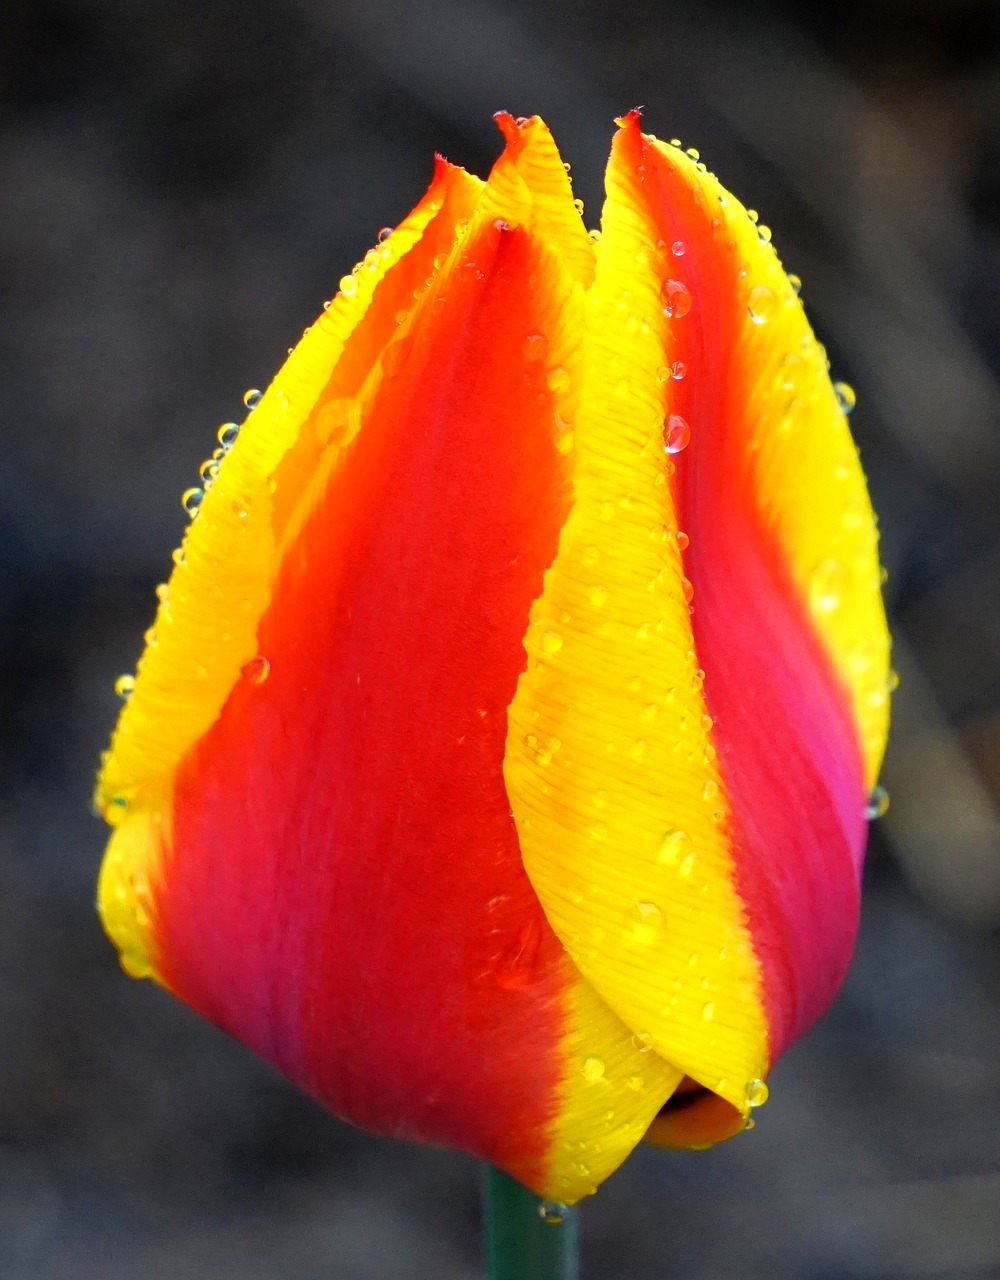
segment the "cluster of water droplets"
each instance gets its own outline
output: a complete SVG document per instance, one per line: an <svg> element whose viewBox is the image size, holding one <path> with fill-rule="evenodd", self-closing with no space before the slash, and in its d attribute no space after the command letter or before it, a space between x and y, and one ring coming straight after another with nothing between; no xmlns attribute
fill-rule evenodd
<svg viewBox="0 0 1000 1280"><path fill-rule="evenodd" d="M217 435L218 443L211 456L199 466L199 485L189 488L182 494L181 505L190 518L194 519L198 514L206 493L210 490L219 470L220 464L237 439L240 431L240 425L235 422L225 422L218 429ZM256 407L262 396L262 392L255 388L247 390L243 398L243 403L250 412Z"/></svg>

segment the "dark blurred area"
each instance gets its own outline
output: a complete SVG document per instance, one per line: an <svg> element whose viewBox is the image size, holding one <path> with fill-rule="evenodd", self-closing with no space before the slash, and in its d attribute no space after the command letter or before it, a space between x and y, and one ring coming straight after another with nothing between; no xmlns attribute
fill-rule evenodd
<svg viewBox="0 0 1000 1280"><path fill-rule="evenodd" d="M698 146L721 179L771 224L785 266L805 278L804 298L836 371L859 391L853 423L880 516L900 683L885 779L893 805L872 835L861 945L847 985L829 1017L779 1064L755 1131L709 1153L674 1156L642 1149L582 1212L586 1280L1000 1278L1000 95L1000 5L979 0L875 0L807 5L494 0L273 0L268 5L222 0L7 0L0 39L0 371L5 389L0 501L0 697L3 707L0 878L0 1275L8 1280L468 1278L479 1274L477 1169L461 1156L372 1139L333 1121L251 1056L156 989L123 977L91 907L105 829L87 813L94 768L118 709L112 681L132 666L185 518L177 500L246 387L264 385L346 269L422 194L435 149L483 174L501 148L492 112L542 113L554 129L594 226L613 116L642 103L648 130Z"/></svg>

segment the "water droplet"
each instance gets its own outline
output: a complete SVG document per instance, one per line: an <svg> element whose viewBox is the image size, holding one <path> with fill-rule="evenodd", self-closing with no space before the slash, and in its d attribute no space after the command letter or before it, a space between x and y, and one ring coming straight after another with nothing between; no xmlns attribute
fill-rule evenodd
<svg viewBox="0 0 1000 1280"><path fill-rule="evenodd" d="M680 240L676 240L671 246L671 252L674 257L682 257L686 251L686 246L684 242Z"/></svg>
<svg viewBox="0 0 1000 1280"><path fill-rule="evenodd" d="M347 297L351 297L356 294L358 287L358 282L356 276L349 274L341 278L339 285L339 289L342 294Z"/></svg>
<svg viewBox="0 0 1000 1280"><path fill-rule="evenodd" d="M704 1020L708 1021L713 1019L715 1014L715 1003L710 1001L704 1004L702 1011L702 1016Z"/></svg>
<svg viewBox="0 0 1000 1280"><path fill-rule="evenodd" d="M847 382L839 381L833 384L833 388L840 408L845 415L849 415L853 410L856 404L856 394L853 388Z"/></svg>
<svg viewBox="0 0 1000 1280"><path fill-rule="evenodd" d="M204 498L204 492L202 488L198 487L193 487L186 490L181 497L181 505L189 517L193 518L197 513Z"/></svg>
<svg viewBox="0 0 1000 1280"><path fill-rule="evenodd" d="M565 1204L549 1201L542 1201L538 1207L538 1213L541 1219L549 1225L556 1226L563 1223L570 1210Z"/></svg>
<svg viewBox="0 0 1000 1280"><path fill-rule="evenodd" d="M655 942L663 927L663 915L661 910L656 904L646 901L640 901L635 904L631 913L631 938L640 945L650 945Z"/></svg>
<svg viewBox="0 0 1000 1280"><path fill-rule="evenodd" d="M688 533L679 530L676 536L677 547L682 551L686 550L690 544L690 539Z"/></svg>
<svg viewBox="0 0 1000 1280"><path fill-rule="evenodd" d="M670 377L676 381L680 381L685 377L687 370L685 363L679 360L673 362L670 367Z"/></svg>
<svg viewBox="0 0 1000 1280"><path fill-rule="evenodd" d="M888 793L882 785L878 784L871 791L865 810L865 818L870 821L880 818L888 811L890 800Z"/></svg>
<svg viewBox="0 0 1000 1280"><path fill-rule="evenodd" d="M693 160L698 161L700 158L700 153L697 149L693 148L688 148L685 153Z"/></svg>
<svg viewBox="0 0 1000 1280"><path fill-rule="evenodd" d="M179 565L185 563L185 553L183 547L175 548L171 555L171 559L175 565Z"/></svg>
<svg viewBox="0 0 1000 1280"><path fill-rule="evenodd" d="M766 285L757 285L751 289L748 295L748 313L753 323L760 325L765 323L773 317L778 307L778 299L773 289Z"/></svg>
<svg viewBox="0 0 1000 1280"><path fill-rule="evenodd" d="M669 145L679 149L682 148L682 141L678 138L671 138L669 141Z"/></svg>
<svg viewBox="0 0 1000 1280"><path fill-rule="evenodd" d="M657 861L662 864L671 865L678 863L687 852L690 846L690 839L686 832L675 828L667 831L663 837L657 851Z"/></svg>
<svg viewBox="0 0 1000 1280"><path fill-rule="evenodd" d="M772 233L770 228L764 224L760 224L757 229L759 239L764 243L770 243L772 238Z"/></svg>
<svg viewBox="0 0 1000 1280"><path fill-rule="evenodd" d="M690 876L693 870L697 860L697 856L695 852L691 851L681 860L678 871L681 876L686 878Z"/></svg>
<svg viewBox="0 0 1000 1280"><path fill-rule="evenodd" d="M652 1037L650 1033L644 1031L634 1033L631 1038L631 1043L636 1050L641 1053L646 1053L652 1050Z"/></svg>
<svg viewBox="0 0 1000 1280"><path fill-rule="evenodd" d="M687 577L682 577L681 583L683 596L686 602L690 603L693 599L695 592L694 586Z"/></svg>
<svg viewBox="0 0 1000 1280"><path fill-rule="evenodd" d="M746 210L747 215L751 222L755 224L759 221L759 212L751 208Z"/></svg>
<svg viewBox="0 0 1000 1280"><path fill-rule="evenodd" d="M689 444L691 437L691 429L687 421L680 414L670 414L665 427L665 448L668 454L674 455L679 453Z"/></svg>
<svg viewBox="0 0 1000 1280"><path fill-rule="evenodd" d="M253 410L261 400L262 396L262 392L258 389L254 388L250 388L243 394L243 403L248 409Z"/></svg>
<svg viewBox="0 0 1000 1280"><path fill-rule="evenodd" d="M213 458L202 463L199 472L199 477L205 485L209 487L217 474L218 470L218 463Z"/></svg>
<svg viewBox="0 0 1000 1280"><path fill-rule="evenodd" d="M377 238L379 243L383 243L393 234L393 228L390 226L384 226L379 230Z"/></svg>
<svg viewBox="0 0 1000 1280"><path fill-rule="evenodd" d="M592 245L596 245L600 243L601 239L601 231L598 229L591 229L587 234L588 242Z"/></svg>
<svg viewBox="0 0 1000 1280"><path fill-rule="evenodd" d="M793 352L785 355L782 360L779 370L779 385L785 390L793 390L796 386L805 369L805 362L801 355Z"/></svg>
<svg viewBox="0 0 1000 1280"><path fill-rule="evenodd" d="M662 286L663 308L665 315L671 318L680 318L686 315L691 310L692 298L690 291L686 285L679 281L672 279L667 279Z"/></svg>
<svg viewBox="0 0 1000 1280"><path fill-rule="evenodd" d="M705 800L710 800L718 794L719 789L718 785L715 781L711 779L705 783L703 790L703 796Z"/></svg>
<svg viewBox="0 0 1000 1280"><path fill-rule="evenodd" d="M114 690L117 695L125 701L131 696L135 683L135 679L133 675L129 674L123 674L118 677L114 684Z"/></svg>
<svg viewBox="0 0 1000 1280"><path fill-rule="evenodd" d="M251 683L257 685L264 683L270 674L270 661L265 657L260 655L247 662L241 669L242 675Z"/></svg>
<svg viewBox="0 0 1000 1280"><path fill-rule="evenodd" d="M526 336L525 343L526 356L529 361L540 360L546 356L549 346L548 339L544 333L537 331L532 331Z"/></svg>
<svg viewBox="0 0 1000 1280"><path fill-rule="evenodd" d="M497 984L505 990L520 990L532 984L538 976L537 963L543 933L538 925L530 922L519 933L514 944L507 953L500 957L497 963L495 974Z"/></svg>
<svg viewBox="0 0 1000 1280"><path fill-rule="evenodd" d="M627 1078L626 1085L629 1089L635 1092L641 1092L644 1088L644 1079L640 1076L635 1075Z"/></svg>
<svg viewBox="0 0 1000 1280"><path fill-rule="evenodd" d="M802 279L797 275L793 273L788 275L789 282L794 292L797 296L801 294L802 286Z"/></svg>
<svg viewBox="0 0 1000 1280"><path fill-rule="evenodd" d="M555 366L548 374L548 385L551 391L555 394L562 394L568 390L570 383L570 376L567 370L561 366Z"/></svg>
<svg viewBox="0 0 1000 1280"><path fill-rule="evenodd" d="M899 674L894 669L890 669L888 673L886 682L888 691L893 692L899 687L900 679Z"/></svg>
<svg viewBox="0 0 1000 1280"><path fill-rule="evenodd" d="M769 1094L769 1090L767 1084L761 1078L756 1078L748 1084L747 1101L751 1108L755 1108L761 1106L767 1101Z"/></svg>
<svg viewBox="0 0 1000 1280"><path fill-rule="evenodd" d="M605 1072L605 1064L604 1060L598 1057L591 1056L586 1058L583 1062L582 1067L582 1073L585 1080L589 1083L595 1083L604 1078Z"/></svg>
<svg viewBox="0 0 1000 1280"><path fill-rule="evenodd" d="M601 607L607 602L610 593L607 588L601 585L595 585L590 588L588 592L588 597L592 605L596 607Z"/></svg>
<svg viewBox="0 0 1000 1280"><path fill-rule="evenodd" d="M557 631L550 630L543 633L541 637L541 647L543 651L548 654L555 654L562 648L563 642L563 636Z"/></svg>
<svg viewBox="0 0 1000 1280"><path fill-rule="evenodd" d="M816 568L810 584L810 600L814 609L823 613L831 612L840 606L846 577L844 566L835 559L831 558L821 562Z"/></svg>
<svg viewBox="0 0 1000 1280"><path fill-rule="evenodd" d="M578 215L582 216L584 212L584 201L578 198L573 201L574 208Z"/></svg>
<svg viewBox="0 0 1000 1280"><path fill-rule="evenodd" d="M232 511L238 518L242 519L247 516L249 509L247 502L242 499L237 498L232 501L230 505Z"/></svg>
<svg viewBox="0 0 1000 1280"><path fill-rule="evenodd" d="M217 437L223 449L227 450L232 447L238 436L240 431L240 425L234 422L225 422L218 428Z"/></svg>
<svg viewBox="0 0 1000 1280"><path fill-rule="evenodd" d="M598 547L594 545L589 545L583 549L581 558L584 565L591 567L596 564L600 556L600 552Z"/></svg>

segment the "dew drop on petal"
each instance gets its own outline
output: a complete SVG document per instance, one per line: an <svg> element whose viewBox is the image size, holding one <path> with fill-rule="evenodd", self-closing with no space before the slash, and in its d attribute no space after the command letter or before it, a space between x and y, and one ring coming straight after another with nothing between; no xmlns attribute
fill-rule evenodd
<svg viewBox="0 0 1000 1280"><path fill-rule="evenodd" d="M690 291L686 285L679 281L667 278L662 287L663 309L666 316L672 318L680 318L686 315L691 310L692 298Z"/></svg>
<svg viewBox="0 0 1000 1280"><path fill-rule="evenodd" d="M384 226L379 230L377 238L379 243L383 243L393 234L393 228L390 226Z"/></svg>
<svg viewBox="0 0 1000 1280"><path fill-rule="evenodd" d="M757 1078L749 1082L747 1094L747 1101L750 1107L755 1108L761 1106L767 1101L769 1094L769 1090L767 1085L761 1078Z"/></svg>
<svg viewBox="0 0 1000 1280"><path fill-rule="evenodd" d="M690 839L686 832L677 828L669 829L664 835L657 851L657 861L662 864L669 865L677 864L687 852L690 846Z"/></svg>
<svg viewBox="0 0 1000 1280"><path fill-rule="evenodd" d="M794 292L797 296L801 294L802 286L802 279L797 275L793 273L788 275L789 282Z"/></svg>
<svg viewBox="0 0 1000 1280"><path fill-rule="evenodd" d="M650 945L655 942L661 931L664 923L662 911L654 902L640 901L635 904L631 913L631 930L630 935L633 941L641 945Z"/></svg>
<svg viewBox="0 0 1000 1280"><path fill-rule="evenodd" d="M888 811L890 801L888 793L883 786L877 783L870 793L865 810L865 818L870 821L880 818Z"/></svg>
<svg viewBox="0 0 1000 1280"><path fill-rule="evenodd" d="M689 444L691 437L691 429L686 419L678 414L670 414L665 427L665 448L667 453L674 455L680 453Z"/></svg>
<svg viewBox="0 0 1000 1280"><path fill-rule="evenodd" d="M748 313L753 323L760 325L768 322L776 312L778 304L778 299L773 289L766 285L757 285L750 290L747 302Z"/></svg>
<svg viewBox="0 0 1000 1280"><path fill-rule="evenodd" d="M549 343L545 334L539 331L532 331L527 334L525 341L525 353L528 360L533 361L543 359L548 351Z"/></svg>
<svg viewBox="0 0 1000 1280"><path fill-rule="evenodd" d="M837 381L832 385L841 411L848 416L856 406L856 394L854 390L848 383L841 381Z"/></svg>
<svg viewBox="0 0 1000 1280"><path fill-rule="evenodd" d="M543 651L548 654L555 654L562 648L563 642L563 636L557 631L550 630L543 633L541 639L541 646Z"/></svg>
<svg viewBox="0 0 1000 1280"><path fill-rule="evenodd" d="M552 1201L542 1201L538 1207L538 1213L543 1222L551 1226L557 1226L563 1223L569 1211L568 1207L564 1204Z"/></svg>
<svg viewBox="0 0 1000 1280"><path fill-rule="evenodd" d="M816 567L809 588L810 602L815 610L822 613L832 612L840 606L845 585L846 573L843 565L836 559L830 558L823 561Z"/></svg>
<svg viewBox="0 0 1000 1280"><path fill-rule="evenodd" d="M114 690L117 695L125 701L131 696L135 683L135 679L133 675L129 674L123 674L118 677L114 684Z"/></svg>
<svg viewBox="0 0 1000 1280"><path fill-rule="evenodd" d="M240 425L234 422L225 422L218 429L217 437L222 447L227 450L232 447L238 436L240 431Z"/></svg>
<svg viewBox="0 0 1000 1280"><path fill-rule="evenodd" d="M202 488L198 487L193 487L186 490L181 497L181 504L188 516L193 518L197 513L204 498L204 492Z"/></svg>
<svg viewBox="0 0 1000 1280"><path fill-rule="evenodd" d="M599 1057L592 1056L587 1058L583 1061L582 1068L582 1073L585 1080L589 1083L595 1083L604 1078L606 1068L604 1060Z"/></svg>
<svg viewBox="0 0 1000 1280"><path fill-rule="evenodd" d="M258 389L254 388L250 388L243 394L243 403L249 409L254 409L260 401L262 397L262 392Z"/></svg>
<svg viewBox="0 0 1000 1280"><path fill-rule="evenodd" d="M670 369L670 377L676 381L680 381L685 377L687 370L685 363L679 360L672 362Z"/></svg>
<svg viewBox="0 0 1000 1280"><path fill-rule="evenodd" d="M679 530L676 536L677 547L682 551L686 550L690 544L690 539L688 533Z"/></svg>
<svg viewBox="0 0 1000 1280"><path fill-rule="evenodd" d="M557 366L549 371L547 382L550 389L553 393L558 394L564 393L569 388L570 382L570 376L567 370L561 366Z"/></svg>
<svg viewBox="0 0 1000 1280"><path fill-rule="evenodd" d="M269 660L263 656L259 655L245 664L241 669L241 674L251 683L257 685L264 683L267 679L271 669Z"/></svg>

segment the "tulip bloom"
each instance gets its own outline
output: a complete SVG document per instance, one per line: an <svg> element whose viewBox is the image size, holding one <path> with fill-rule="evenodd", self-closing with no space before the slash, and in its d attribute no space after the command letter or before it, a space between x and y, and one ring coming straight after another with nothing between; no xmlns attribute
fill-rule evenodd
<svg viewBox="0 0 1000 1280"><path fill-rule="evenodd" d="M485 183L440 159L426 197L351 273L238 430L229 426L185 537L99 779L98 806L114 828L100 882L100 913L129 973L149 975L270 1061L336 1114L381 1133L448 1145L490 1161L546 1197L571 1203L595 1189L643 1138L667 1146L706 1146L743 1128L775 1058L826 1009L845 973L855 934L867 805L886 739L889 666L874 520L844 411L793 286L761 226L692 154L643 134L632 112L612 142L601 236L585 231L563 164L543 122L498 116L507 146Z"/></svg>

